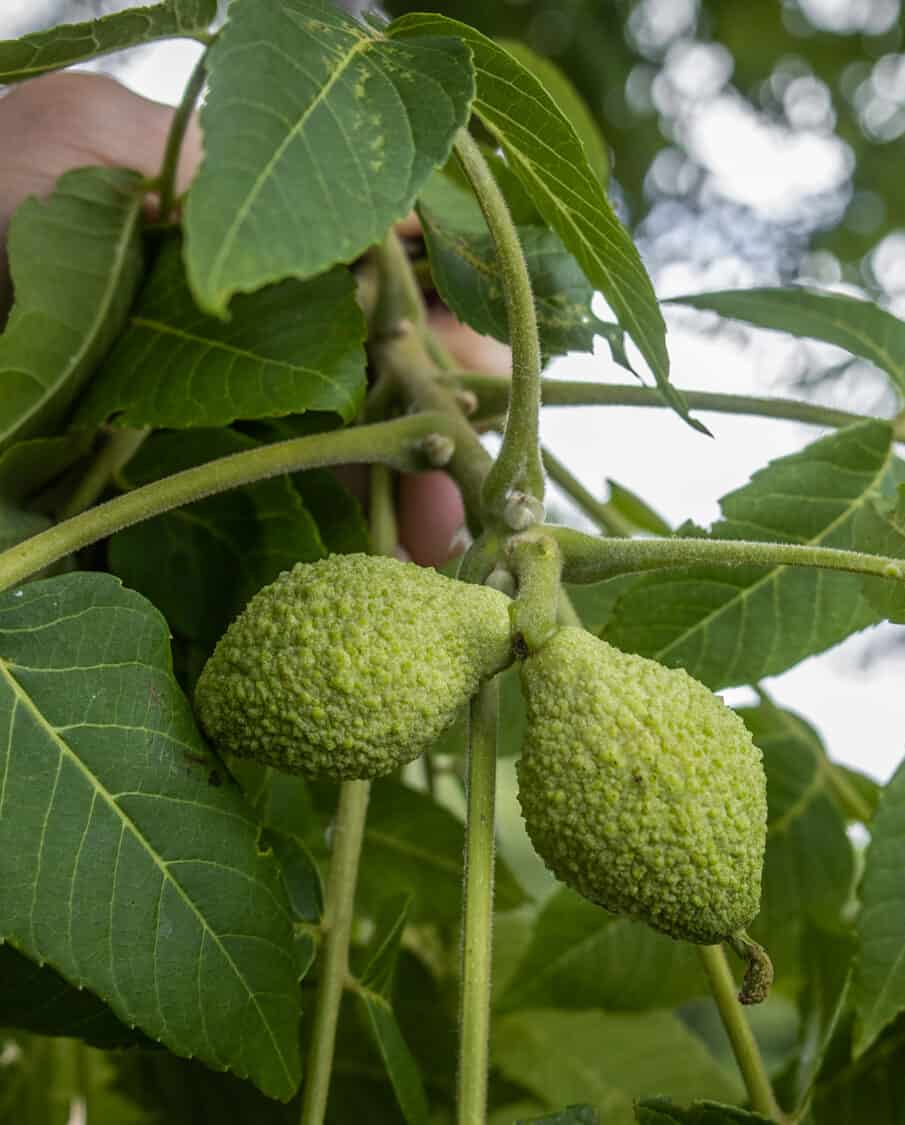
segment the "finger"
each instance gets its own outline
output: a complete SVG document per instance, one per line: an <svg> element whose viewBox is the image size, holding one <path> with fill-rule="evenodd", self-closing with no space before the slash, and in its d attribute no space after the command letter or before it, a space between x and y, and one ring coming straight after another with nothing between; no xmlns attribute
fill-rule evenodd
<svg viewBox="0 0 905 1125"><path fill-rule="evenodd" d="M0 229L4 226L19 203L30 194L47 195L58 177L68 170L86 165L125 166L151 177L159 173L173 112L170 107L142 98L107 76L67 72L49 75L22 84L0 101L0 149L4 154L4 168L0 183ZM179 191L188 184L201 156L201 134L196 120L188 128L182 151L178 177Z"/></svg>
<svg viewBox="0 0 905 1125"><path fill-rule="evenodd" d="M412 559L421 565L439 566L446 562L454 552L453 541L464 525L464 508L458 489L450 477L442 471L431 471L415 475L405 474L400 477L397 506L397 521L400 541Z"/></svg>
<svg viewBox="0 0 905 1125"><path fill-rule="evenodd" d="M511 371L511 354L508 346L491 337L481 335L459 321L444 307L430 309L429 325L444 346L463 369L502 375L508 375Z"/></svg>

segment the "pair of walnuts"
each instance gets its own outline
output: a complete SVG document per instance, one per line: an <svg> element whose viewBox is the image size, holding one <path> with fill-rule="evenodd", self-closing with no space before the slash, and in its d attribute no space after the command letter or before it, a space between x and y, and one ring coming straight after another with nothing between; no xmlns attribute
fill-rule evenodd
<svg viewBox="0 0 905 1125"><path fill-rule="evenodd" d="M765 782L760 753L739 717L689 674L623 653L581 629L564 627L520 665L528 719L526 740L518 767L520 804L535 849L557 877L589 899L613 911L636 917L675 938L708 945L742 930L758 912L766 823ZM381 777L426 751L483 681L512 662L508 597L494 589L466 584L394 559L348 554L297 566L256 595L220 641L196 685L196 706L203 728L220 748L290 772L345 779Z"/></svg>

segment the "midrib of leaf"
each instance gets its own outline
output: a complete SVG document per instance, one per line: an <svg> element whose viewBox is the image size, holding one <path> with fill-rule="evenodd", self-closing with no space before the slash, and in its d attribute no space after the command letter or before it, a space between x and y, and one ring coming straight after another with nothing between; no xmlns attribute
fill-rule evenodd
<svg viewBox="0 0 905 1125"><path fill-rule="evenodd" d="M598 1070L584 1064L571 1053L560 1054L564 1069L577 1075L582 1084L582 1088L590 1092L594 1100L605 1113L614 1112L624 1107L628 1099L623 1092L602 1081ZM541 1021L537 1020L528 1025L523 1025L521 1033L534 1039L539 1048L546 1052L561 1045L557 1043L549 1044L548 1039L542 1032Z"/></svg>
<svg viewBox="0 0 905 1125"><path fill-rule="evenodd" d="M352 397L339 381L320 371L306 366L257 354L228 342L214 340L163 322L139 316L133 316L130 320L130 325L144 328L164 336L171 336L195 345L200 345L209 351L220 352L232 357L250 360L255 363L283 369L293 374L301 373L318 378L340 393L353 409L355 404Z"/></svg>
<svg viewBox="0 0 905 1125"><path fill-rule="evenodd" d="M362 34L362 38L353 45L291 129L277 147L273 155L262 168L226 231L220 249L211 266L210 277L218 282L222 267L249 212L260 192L289 146L301 132L311 115L321 104L356 56L373 45L373 39ZM287 14L290 18L295 14L287 10Z"/></svg>
<svg viewBox="0 0 905 1125"><path fill-rule="evenodd" d="M579 208L567 207L549 190L543 177L537 175L533 162L504 139L492 126L488 126L500 142L505 145L506 151L530 173L535 183L545 194L584 245L585 250L609 281L613 290L622 294L623 307L620 311L620 319L627 322L629 334L647 349L645 341L647 332L634 311L634 302L626 299L625 294L629 293L642 300L650 295L622 279L618 279L611 268L585 237L581 225L573 216L580 215L585 224L592 221L589 217L582 215ZM612 255L624 259L630 277L633 264L604 232L595 226L599 237L605 237ZM564 194L570 189L551 173L548 178L560 185ZM657 361L662 362L663 357L659 356Z"/></svg>
<svg viewBox="0 0 905 1125"><path fill-rule="evenodd" d="M260 1006L257 993L252 990L230 954L181 884L169 871L169 867L154 850L133 821L117 803L113 796L100 781L84 764L47 721L37 706L11 673L9 661L0 659L0 672L11 687L15 701L13 715L20 702L60 752L60 768L64 758L70 760L85 777L92 789L93 797L99 796L120 822L122 832L128 831L160 872L164 883L171 885L200 926L204 940L211 939L252 1001L262 1024L266 1029L290 1087L295 1086L295 1080L273 1031ZM11 752L8 752L3 789L0 789L0 809L2 805ZM40 851L35 876L34 893L36 897L40 874ZM45 826L53 801L52 793L45 816ZM117 846L117 866L122 848ZM157 1000L162 1023L166 1022ZM42 852L45 833L42 828L41 847ZM199 966L204 947L199 948ZM11 721L10 726L10 751L13 725ZM203 1004L199 1009L204 1020Z"/></svg>
<svg viewBox="0 0 905 1125"><path fill-rule="evenodd" d="M530 987L512 988L514 995L530 996L536 992L539 985L556 975L557 971L570 963L580 954L597 944L610 925L618 925L617 922L607 924L599 930L587 936L571 946L556 958L548 961L544 968L533 973Z"/></svg>
<svg viewBox="0 0 905 1125"><path fill-rule="evenodd" d="M10 423L4 431L0 432L0 445L19 430L28 425L29 420L41 411L59 387L69 380L72 374L81 364L86 354L93 345L97 334L105 320L114 295L121 281L121 270L139 218L141 203L141 197L137 192L129 219L124 223L117 242L113 262L114 267L109 272L103 295L89 329L83 336L80 348L76 350L63 370L53 372L53 382L44 383L32 372L28 372L44 389L44 393L29 409L24 415L20 415Z"/></svg>
<svg viewBox="0 0 905 1125"><path fill-rule="evenodd" d="M784 571L790 568L786 565L780 565L769 570L764 576L742 590L733 598L712 610L691 627L685 630L665 647L658 650L657 659L662 658L678 645L685 643L689 637L710 624L712 620L728 610L737 603L744 603L754 592L767 583L773 582ZM889 450L871 482L840 514L817 535L809 539L800 540L802 546L817 546L867 502L873 489L880 483L887 472L892 458L892 446ZM732 523L745 521L736 521L730 518L727 522ZM820 572L816 571L819 582ZM739 644L742 639L739 631Z"/></svg>
<svg viewBox="0 0 905 1125"><path fill-rule="evenodd" d="M390 835L384 832L367 827L365 831L366 838L373 840L402 854L425 862L430 865L452 873L458 878L461 876L461 866L444 858L436 853L422 849L408 841Z"/></svg>
<svg viewBox="0 0 905 1125"><path fill-rule="evenodd" d="M777 708L775 717L779 718L791 738L805 745L812 756L815 764L815 771L812 778L799 796L778 819L768 826L768 835L783 832L797 819L803 815L819 794L826 792L828 785L828 777L831 764L820 748L814 745L814 740L808 731L799 727L788 712Z"/></svg>

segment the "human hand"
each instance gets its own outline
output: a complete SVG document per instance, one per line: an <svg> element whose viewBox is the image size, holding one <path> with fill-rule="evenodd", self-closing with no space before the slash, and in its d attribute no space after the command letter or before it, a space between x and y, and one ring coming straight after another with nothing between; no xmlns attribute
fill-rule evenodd
<svg viewBox="0 0 905 1125"><path fill-rule="evenodd" d="M0 176L0 251L5 246L6 228L15 209L28 195L49 195L57 178L67 170L86 165L127 166L151 178L159 173L173 110L137 95L109 77L66 71L33 80L16 87L0 101L0 151L5 154ZM464 522L464 509L457 488L445 473L438 471L400 477L397 514L401 545L413 560L423 565L440 565L449 558L454 537ZM497 341L480 336L442 308L431 308L429 324L449 351L464 368L506 374L509 370L509 350ZM202 139L197 120L190 122L182 149L177 179L178 193L186 189L201 159ZM0 253L0 322L8 283L4 253ZM412 216L399 225L403 233L417 232L417 223Z"/></svg>

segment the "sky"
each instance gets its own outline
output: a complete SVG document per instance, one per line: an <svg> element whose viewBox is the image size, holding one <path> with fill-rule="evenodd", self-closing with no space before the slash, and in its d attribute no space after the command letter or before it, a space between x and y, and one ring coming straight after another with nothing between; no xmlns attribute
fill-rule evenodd
<svg viewBox="0 0 905 1125"><path fill-rule="evenodd" d="M700 416L714 434L713 441L694 432L668 410L609 408L549 408L542 416L542 439L592 491L601 495L608 476L633 489L675 525L688 518L706 525L719 515L717 497L741 485L769 460L798 450L824 431L798 423L712 414ZM840 188L848 173L847 151L828 131L819 89L800 88L797 94L805 127L794 132L761 121L727 86L729 72L719 50L680 42L672 49L664 86L651 96L672 100L682 141L706 169L714 202L744 205L756 220L773 221ZM885 781L902 758L905 726L905 648L886 652L894 627L880 625L764 684L776 702L798 711L820 731L833 758ZM672 378L679 387L757 395L788 393L793 376L815 363L833 364L846 353L736 326L715 333L713 317L667 307ZM775 282L768 259L759 265L733 253L711 230L709 252L704 228L696 232L695 252L688 260L674 253L653 275L660 296ZM194 43L179 41L133 50L126 66L114 59L116 76L143 95L174 103L201 49ZM612 362L601 340L593 355L571 355L553 363L548 375L625 384L632 377ZM866 364L858 386L820 388L822 402L867 414L882 404L882 381ZM900 237L882 248L876 263L892 279L891 309L905 315L905 271ZM0 37L21 33L41 21L38 3L24 16L0 15ZM838 288L832 264L818 254L807 261L804 280ZM827 20L849 18L854 10L850 1L808 0L824 10ZM665 212L658 227L656 213L640 240L674 237ZM752 701L751 692L740 688L722 694L731 703ZM659 172L681 176L682 169L673 149L672 166ZM682 3L660 8L681 16Z"/></svg>

